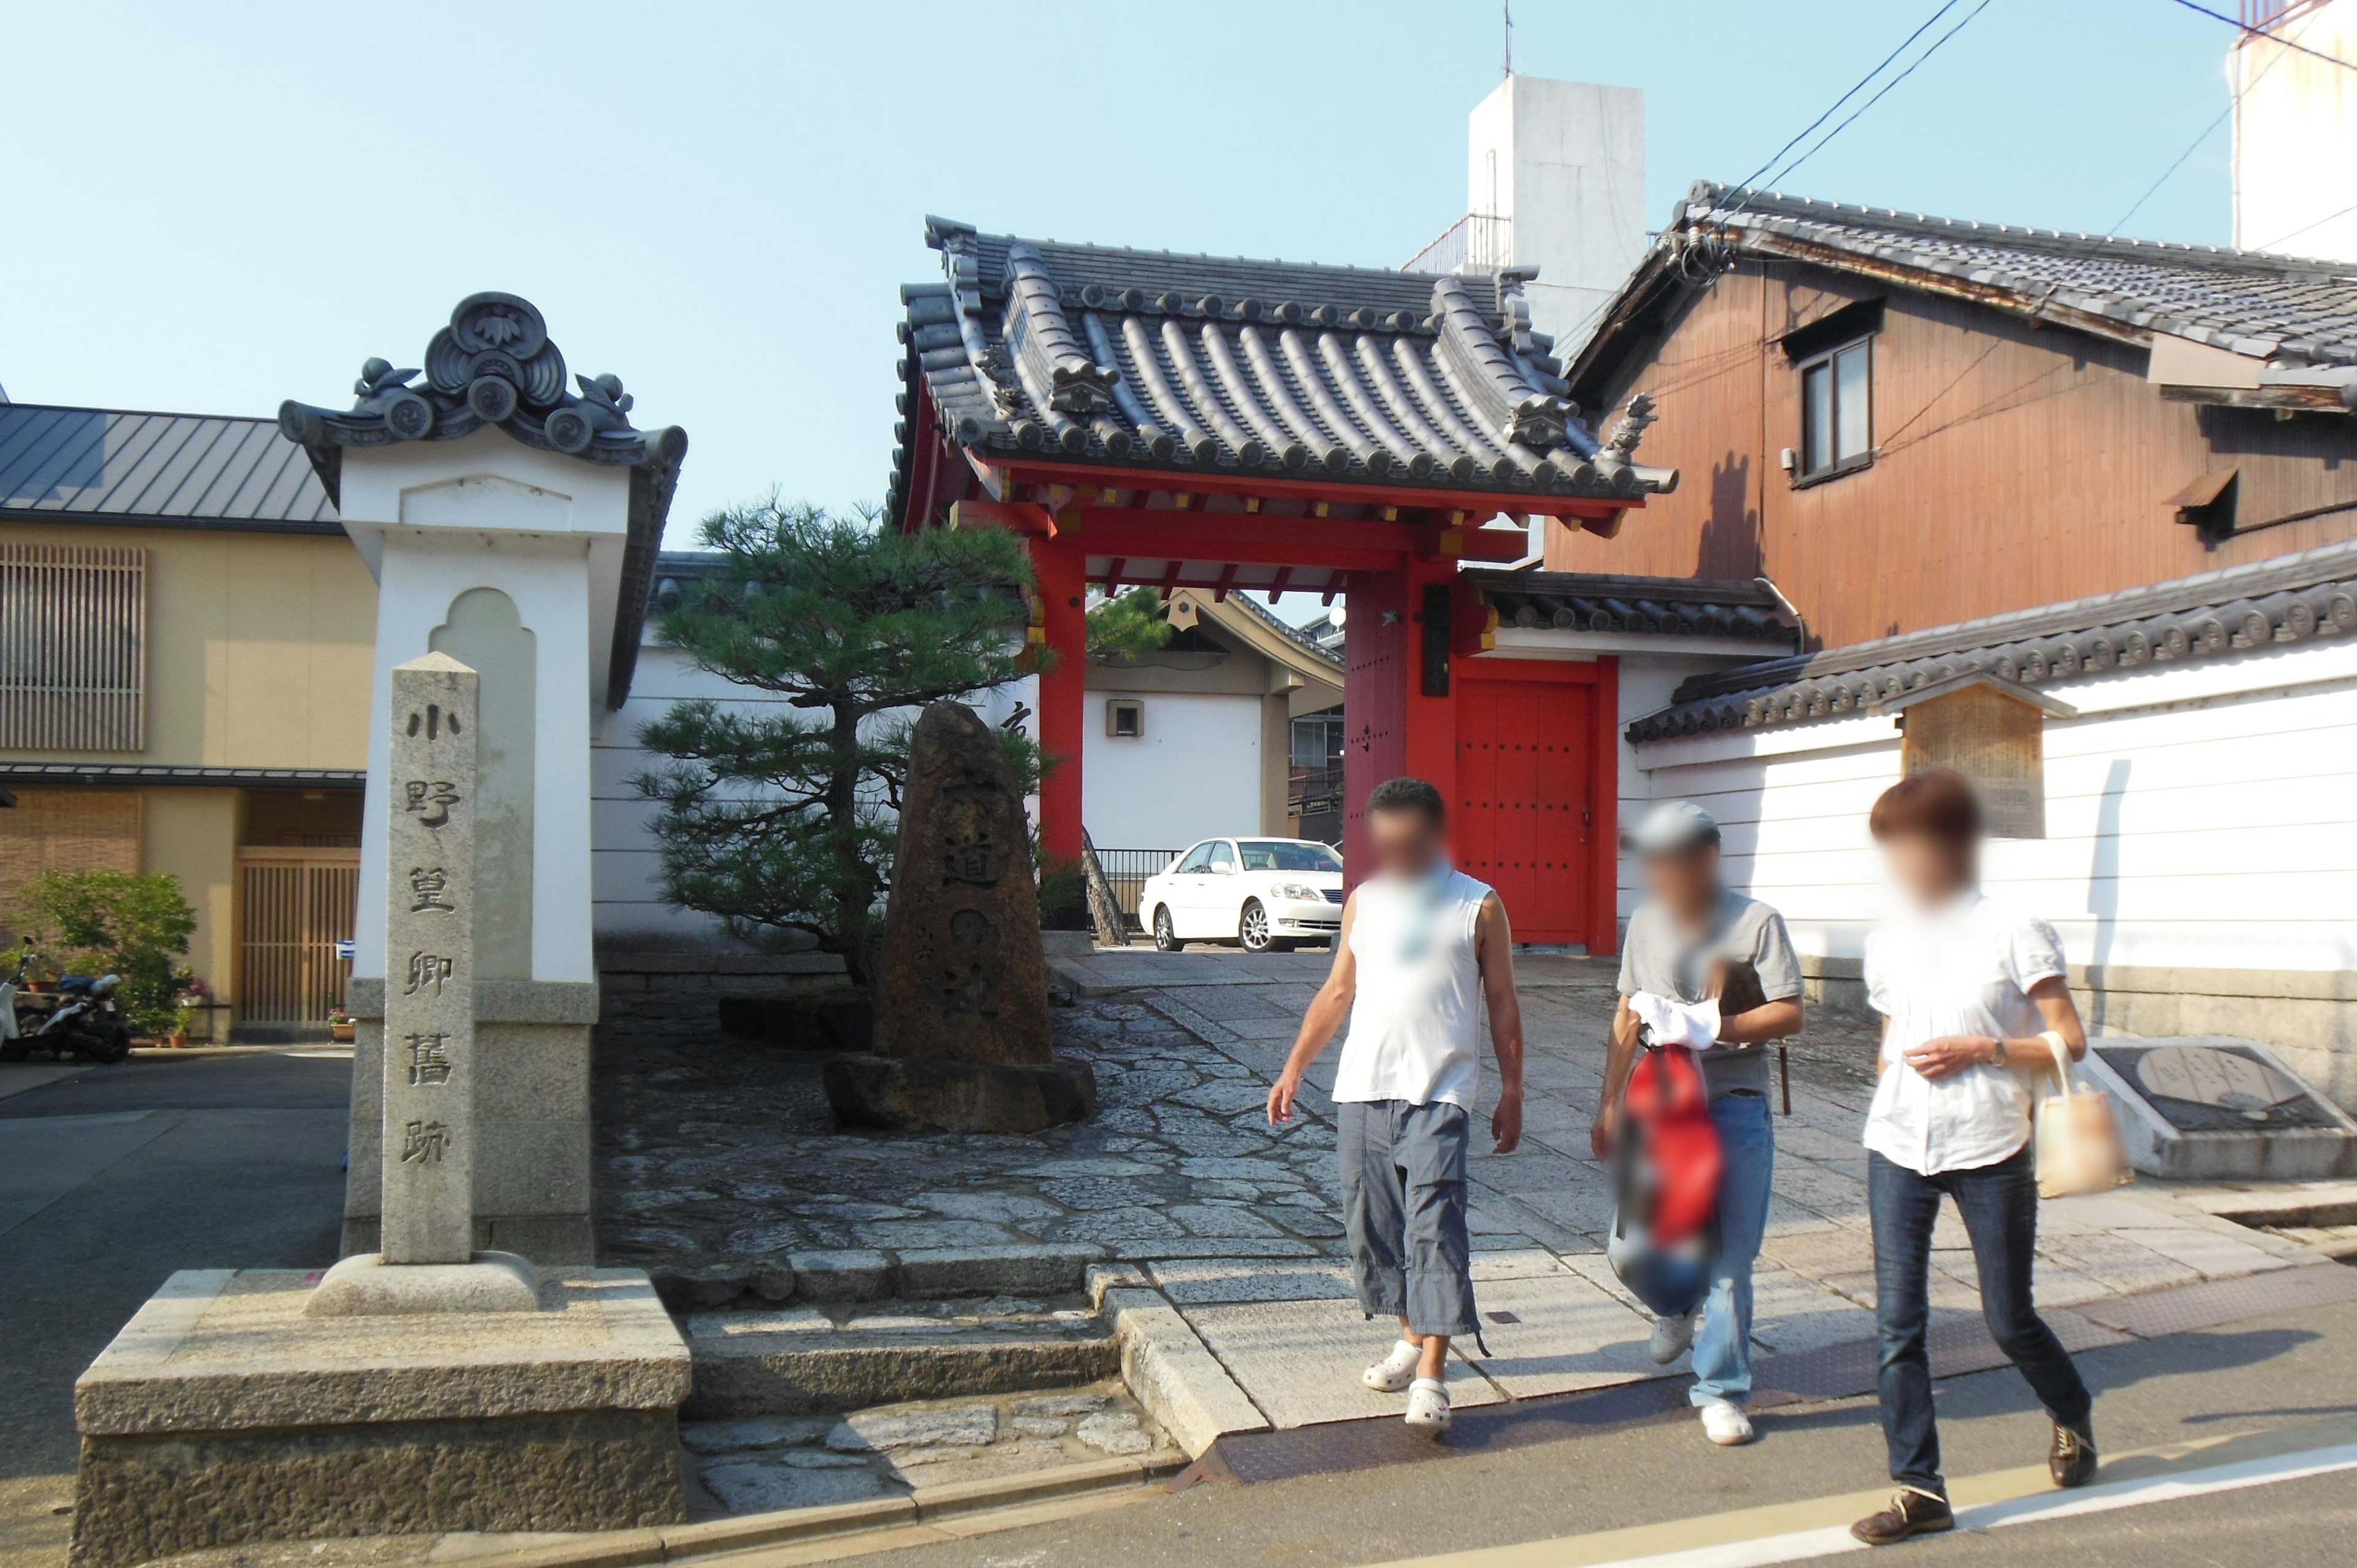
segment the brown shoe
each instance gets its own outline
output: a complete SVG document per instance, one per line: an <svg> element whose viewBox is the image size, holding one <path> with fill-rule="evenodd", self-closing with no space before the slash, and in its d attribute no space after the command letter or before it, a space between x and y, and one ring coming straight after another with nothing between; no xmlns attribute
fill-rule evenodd
<svg viewBox="0 0 2357 1568"><path fill-rule="evenodd" d="M1952 1530L1955 1522L1952 1509L1945 1498L1913 1487L1902 1487L1894 1496L1889 1509L1856 1522L1850 1527L1853 1537L1870 1546L1893 1544L1918 1535Z"/></svg>
<svg viewBox="0 0 2357 1568"><path fill-rule="evenodd" d="M2078 1431L2058 1422L2052 1423L2052 1439L2048 1457L2049 1473L2058 1487L2065 1488L2083 1487L2092 1480L2097 1469L2098 1459L2091 1431Z"/></svg>

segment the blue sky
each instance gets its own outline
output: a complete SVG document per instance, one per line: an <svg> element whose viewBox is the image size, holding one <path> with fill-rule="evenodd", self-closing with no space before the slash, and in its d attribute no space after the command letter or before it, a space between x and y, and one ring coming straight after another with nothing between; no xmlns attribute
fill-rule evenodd
<svg viewBox="0 0 2357 1568"><path fill-rule="evenodd" d="M877 498L889 463L898 284L939 275L920 233L928 211L1037 236L1365 264L1396 264L1463 210L1465 114L1499 77L1495 0L1118 4L525 5L0 4L0 127L10 149L0 253L0 382L16 401L267 414L286 396L336 404L368 355L412 364L460 295L497 287L537 301L574 371L621 374L645 424L677 423L692 436L671 539L683 546L704 511L770 489L834 506ZM1993 0L1986 15L1786 184L1807 194L1996 220L2104 231L2224 105L2226 29L2163 0ZM1516 5L1515 66L1527 73L1639 86L1648 93L1648 218L1656 224L1694 177L1741 177L1910 31L1935 0L1525 0ZM2138 214L2129 231L2197 242L2227 239L2227 134L2222 129Z"/></svg>

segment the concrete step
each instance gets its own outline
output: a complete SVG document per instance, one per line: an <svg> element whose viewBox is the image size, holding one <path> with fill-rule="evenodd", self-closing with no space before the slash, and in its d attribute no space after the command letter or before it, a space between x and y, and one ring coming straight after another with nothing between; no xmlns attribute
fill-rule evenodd
<svg viewBox="0 0 2357 1568"><path fill-rule="evenodd" d="M776 1310L744 1310L693 1314L684 1324L694 1363L693 1391L681 1414L694 1420L835 1413L891 1402L1072 1387L1119 1375L1121 1356L1114 1332L1080 1296L1037 1302L819 1304Z"/></svg>

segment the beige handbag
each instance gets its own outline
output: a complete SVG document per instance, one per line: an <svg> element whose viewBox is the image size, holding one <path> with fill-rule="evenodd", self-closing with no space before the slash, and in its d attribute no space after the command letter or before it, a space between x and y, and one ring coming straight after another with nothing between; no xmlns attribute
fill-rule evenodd
<svg viewBox="0 0 2357 1568"><path fill-rule="evenodd" d="M2055 1056L2054 1074L2060 1092L2039 1098L2033 1089L2035 1163L2039 1194L2044 1199L2105 1192L2132 1182L2136 1174L2126 1154L2111 1101L2103 1092L2072 1084L2068 1047L2058 1033L2049 1031L2041 1036Z"/></svg>

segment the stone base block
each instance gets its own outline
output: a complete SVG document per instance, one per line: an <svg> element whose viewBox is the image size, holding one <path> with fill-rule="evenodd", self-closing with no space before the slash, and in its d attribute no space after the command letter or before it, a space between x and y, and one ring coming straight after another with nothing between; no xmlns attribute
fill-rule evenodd
<svg viewBox="0 0 2357 1568"><path fill-rule="evenodd" d="M2093 1038L2079 1070L2091 1087L2099 1088L2113 1101L2125 1149L2137 1172L2170 1179L2310 1181L2357 1174L2357 1122L2298 1078L2272 1050L2251 1040L2217 1036L2137 1038L2105 1036ZM2222 1103L2186 1102L2156 1093L2142 1079L2146 1055L2158 1051L2217 1058L2242 1074L2241 1079L2219 1080L2228 1086ZM2198 1082L2175 1086L2200 1092ZM2265 1069L2255 1077L2241 1063Z"/></svg>
<svg viewBox="0 0 2357 1568"><path fill-rule="evenodd" d="M1093 1071L1085 1062L1060 1058L1043 1067L995 1066L928 1058L842 1056L824 1065L823 1086L839 1126L898 1131L1026 1133L1092 1117L1098 1106Z"/></svg>
<svg viewBox="0 0 2357 1568"><path fill-rule="evenodd" d="M323 1316L468 1312L528 1312L539 1309L538 1273L529 1260L512 1253L484 1251L464 1264L387 1264L377 1252L347 1257L327 1271L306 1306L307 1316Z"/></svg>
<svg viewBox="0 0 2357 1568"><path fill-rule="evenodd" d="M545 1273L537 1311L308 1316L318 1276L288 1271L199 1271L174 1274L75 1384L75 1410L82 1440L71 1557L78 1568L113 1568L196 1550L262 1541L450 1530L587 1530L651 1526L685 1518L677 1456L677 1409L689 1390L689 1351L641 1273L627 1270L576 1270Z"/></svg>

